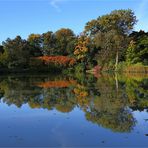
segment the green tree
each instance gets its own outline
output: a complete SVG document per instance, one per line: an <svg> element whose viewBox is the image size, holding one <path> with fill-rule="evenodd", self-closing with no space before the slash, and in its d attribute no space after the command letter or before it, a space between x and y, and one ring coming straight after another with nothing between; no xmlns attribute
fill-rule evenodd
<svg viewBox="0 0 148 148"><path fill-rule="evenodd" d="M117 69L119 58L120 57L119 53L120 50L124 50L125 48L125 43L123 47L123 41L127 39L129 34L133 28L133 27L136 22L136 18L132 10L128 9L129 10L115 10L113 11L109 14L99 17L95 20L93 20L87 23L85 27L85 31L84 31L87 35L91 36L91 38L96 40L98 42L97 45L98 46L100 47L104 44L105 48L103 48L103 55L105 51L105 50L109 49L110 50L108 47L110 46L110 48L112 47L111 51L113 54L114 52L115 65L115 69ZM100 33L104 33L102 34L104 37L105 43L104 43L98 44L102 41L101 37L96 37L99 35L100 36ZM105 52L107 53L111 53L109 51ZM113 37L114 38L110 40L111 37ZM108 34L110 35L105 35Z"/></svg>
<svg viewBox="0 0 148 148"><path fill-rule="evenodd" d="M4 51L3 46L0 45L0 53L3 53Z"/></svg>
<svg viewBox="0 0 148 148"><path fill-rule="evenodd" d="M138 59L135 59L136 55L135 48L136 46L134 41L132 40L129 45L126 52L126 61L128 64L132 64L136 62Z"/></svg>
<svg viewBox="0 0 148 148"><path fill-rule="evenodd" d="M19 68L17 67L23 68L27 67L29 61L30 55L30 48L27 41L22 39L20 36L15 37L17 38L11 40L11 39L8 38L5 42L3 42L4 49L4 53L3 53L2 57L4 61L3 63L5 62L6 63L8 68Z"/></svg>
<svg viewBox="0 0 148 148"><path fill-rule="evenodd" d="M0 45L0 66L1 68L3 64L2 60L3 62L2 55L4 51L3 46Z"/></svg>
<svg viewBox="0 0 148 148"><path fill-rule="evenodd" d="M55 36L53 32L49 31L47 33L43 33L42 35L43 43L43 47L42 51L43 55L54 55L56 42Z"/></svg>
<svg viewBox="0 0 148 148"><path fill-rule="evenodd" d="M148 54L148 33L145 33L144 31L141 31L137 32L133 32L132 35L131 33L129 37L132 39L127 49L126 54L126 61L129 65L130 64L142 63L146 65L148 64L148 58L147 60Z"/></svg>
<svg viewBox="0 0 148 148"><path fill-rule="evenodd" d="M30 46L30 54L33 56L38 56L42 55L42 49L43 45L42 40L42 36L39 34L30 34L27 40L29 42Z"/></svg>
<svg viewBox="0 0 148 148"><path fill-rule="evenodd" d="M76 38L75 34L74 33L71 29L67 29L63 28L61 29L56 32L55 31L56 45L56 54L63 55L67 55L73 53L75 47L74 44L75 44L74 41ZM70 48L72 49L69 49Z"/></svg>

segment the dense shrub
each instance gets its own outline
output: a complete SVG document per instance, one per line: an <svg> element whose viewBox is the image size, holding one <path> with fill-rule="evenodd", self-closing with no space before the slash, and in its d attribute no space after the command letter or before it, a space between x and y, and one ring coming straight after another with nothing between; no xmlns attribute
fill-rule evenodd
<svg viewBox="0 0 148 148"><path fill-rule="evenodd" d="M44 64L48 65L49 64L57 65L65 67L65 66L69 66L69 67L74 65L76 61L74 58L72 58L65 56L42 56L40 57L34 58L40 60L44 62Z"/></svg>

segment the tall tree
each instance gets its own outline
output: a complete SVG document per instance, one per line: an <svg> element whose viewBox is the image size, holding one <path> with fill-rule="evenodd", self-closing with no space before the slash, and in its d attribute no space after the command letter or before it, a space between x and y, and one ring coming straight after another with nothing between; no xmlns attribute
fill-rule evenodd
<svg viewBox="0 0 148 148"><path fill-rule="evenodd" d="M85 31L83 31L93 39L97 38L97 42L96 44L101 47L103 45L101 45L99 40L103 40L102 39L97 37L98 35L98 34L102 33L104 34L104 38L106 40L108 40L108 42L105 43L109 44L113 48L109 50L112 50L115 54L115 69L117 69L119 58L119 51L125 49L125 45L123 48L123 41L126 40L129 34L132 30L134 25L137 21L133 11L129 9L127 10L117 10L113 11L109 14L99 17L95 20L93 20L87 23L85 27ZM108 34L110 31L110 35L114 33L113 38L114 36L113 43L111 39L109 42L108 38L108 35L106 35L105 34ZM107 50L106 46L103 50ZM108 45L104 45L107 46L109 46ZM106 52L109 53L111 52Z"/></svg>

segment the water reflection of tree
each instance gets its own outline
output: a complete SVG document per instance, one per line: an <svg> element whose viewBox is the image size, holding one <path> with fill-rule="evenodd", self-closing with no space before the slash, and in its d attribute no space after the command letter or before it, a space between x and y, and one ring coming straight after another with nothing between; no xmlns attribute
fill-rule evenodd
<svg viewBox="0 0 148 148"><path fill-rule="evenodd" d="M14 104L19 107L26 103L32 108L42 108L50 110L54 109L54 108L61 112L69 112L73 110L77 106L82 109L85 113L86 119L103 127L112 129L113 131L122 132L130 132L135 124L135 120L132 115L132 111L129 107L133 109L141 109L139 110L147 109L148 104L147 95L147 79L140 81L133 80L129 80L118 77L111 77L105 76L97 79L91 76L82 77L84 78L79 77L74 79L70 78L63 78L57 77L53 79L50 77L29 77L21 78L11 77L0 79L0 95L3 101L9 105Z"/></svg>
<svg viewBox="0 0 148 148"><path fill-rule="evenodd" d="M1 90L4 94L3 98L3 102L5 102L9 105L14 104L18 107L21 107L23 104L28 103L29 100L34 99L34 101L38 100L35 98L40 94L39 89L34 89L34 87L32 86L28 86L30 82L27 79L27 82L24 78L24 80L20 80L13 78L9 78L4 80L0 83L0 88Z"/></svg>
<svg viewBox="0 0 148 148"><path fill-rule="evenodd" d="M126 108L127 102L126 98L125 98L123 89L120 89L119 85L116 89L116 82L113 77L112 79L109 78L103 78L103 77L98 79L97 86L100 92L100 96L95 96L93 102L90 107L88 111L86 113L86 118L94 123L98 124L104 127L109 128L115 131L122 132L128 132L133 129L132 128L134 125L134 119L130 110Z"/></svg>
<svg viewBox="0 0 148 148"><path fill-rule="evenodd" d="M145 80L141 81L140 82L135 80L131 81L128 80L126 83L127 87L126 86L126 91L129 101L129 103L132 108L136 110L136 109L140 110L147 109L148 111L148 87L147 89L148 83L148 79L143 79Z"/></svg>

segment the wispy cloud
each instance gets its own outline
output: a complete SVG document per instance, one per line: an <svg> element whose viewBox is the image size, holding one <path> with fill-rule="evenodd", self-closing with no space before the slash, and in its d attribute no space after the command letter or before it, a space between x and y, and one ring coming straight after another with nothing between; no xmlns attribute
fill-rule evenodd
<svg viewBox="0 0 148 148"><path fill-rule="evenodd" d="M55 9L57 12L61 12L60 3L67 1L68 0L50 0L50 4L54 9L55 7Z"/></svg>

